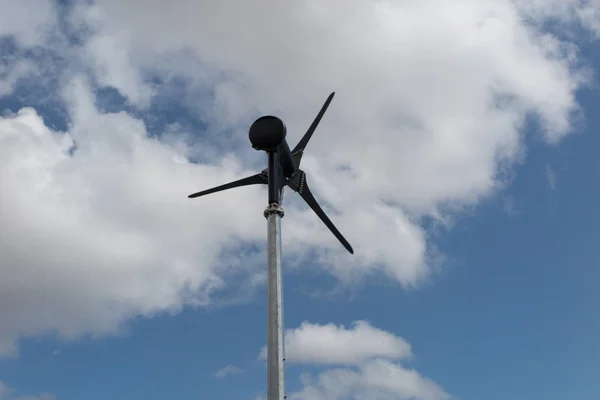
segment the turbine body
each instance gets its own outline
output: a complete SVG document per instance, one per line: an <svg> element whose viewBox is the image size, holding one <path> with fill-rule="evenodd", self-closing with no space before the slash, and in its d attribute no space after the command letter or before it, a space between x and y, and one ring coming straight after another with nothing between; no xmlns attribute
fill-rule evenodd
<svg viewBox="0 0 600 400"><path fill-rule="evenodd" d="M285 125L282 120L274 116L264 116L257 119L251 126L249 130L249 138L253 148L259 150L270 152L271 151L275 151L280 144L285 141L287 130Z"/></svg>

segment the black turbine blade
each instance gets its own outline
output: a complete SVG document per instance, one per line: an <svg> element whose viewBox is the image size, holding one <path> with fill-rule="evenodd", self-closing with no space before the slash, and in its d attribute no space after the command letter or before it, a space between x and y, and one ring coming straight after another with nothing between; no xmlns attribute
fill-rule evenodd
<svg viewBox="0 0 600 400"><path fill-rule="evenodd" d="M318 114L303 137L294 148L291 153L294 158L295 164L297 168L299 168L302 154L306 146L322 118L333 98L336 92L332 92L328 97L325 102Z"/></svg>
<svg viewBox="0 0 600 400"><path fill-rule="evenodd" d="M259 184L267 184L268 182L267 174L263 171L261 173L254 175L235 181L206 190L189 195L188 198L194 198L225 190L237 187Z"/></svg>
<svg viewBox="0 0 600 400"><path fill-rule="evenodd" d="M354 253L352 247L335 226L328 217L317 202L309 188L306 181L306 175L303 171L299 170L297 174L292 179L288 181L288 186L298 193L336 237L347 250L352 254Z"/></svg>

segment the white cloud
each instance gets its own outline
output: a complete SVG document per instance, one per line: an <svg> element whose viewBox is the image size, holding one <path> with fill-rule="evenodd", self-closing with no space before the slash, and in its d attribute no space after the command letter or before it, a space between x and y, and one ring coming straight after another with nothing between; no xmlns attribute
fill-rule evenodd
<svg viewBox="0 0 600 400"><path fill-rule="evenodd" d="M222 379L229 375L238 374L244 371L240 367L233 365L227 365L219 370L215 373L215 377L219 379Z"/></svg>
<svg viewBox="0 0 600 400"><path fill-rule="evenodd" d="M132 103L141 107L148 107L152 94L152 88L143 81L140 70L132 63L136 56L135 48L129 42L131 33L125 30L113 33L106 33L103 23L104 19L100 9L96 7L85 7L81 8L77 7L71 17L76 26L81 24L81 18L86 21L87 28L95 32L84 45L85 54L83 58L92 68L99 85L116 87Z"/></svg>
<svg viewBox="0 0 600 400"><path fill-rule="evenodd" d="M412 354L410 345L403 339L392 334L374 327L365 321L355 321L350 329L333 324L317 325L305 322L297 329L287 330L285 334L285 344L286 358L287 362L318 364L344 364L348 365L359 364L367 360L380 357L396 360L410 359ZM261 350L260 358L266 358L266 347Z"/></svg>
<svg viewBox="0 0 600 400"><path fill-rule="evenodd" d="M448 400L452 398L441 387L431 380L422 376L413 369L408 369L387 360L374 360L363 363L358 369L339 368L327 370L319 374L316 380L308 374L302 375L303 387L300 391L287 396L291 399L314 400L409 400Z"/></svg>
<svg viewBox="0 0 600 400"><path fill-rule="evenodd" d="M57 21L56 9L54 7L54 2L43 0L2 0L2 13L0 13L0 36L9 35L13 36L19 42L27 46L41 45L47 40L50 33Z"/></svg>
<svg viewBox="0 0 600 400"><path fill-rule="evenodd" d="M576 91L588 80L588 72L580 67L576 43L565 42L525 21L524 13L544 21L544 4L531 0L526 6L489 0L434 1L270 2L219 1L105 0L89 5L83 1L69 19L73 25L92 28L82 47L63 52L74 61L58 82L72 82L64 93L70 115L68 132L52 132L32 107L0 120L0 273L7 278L0 281L0 354L14 353L18 336L55 332L66 338L115 332L129 317L179 309L182 305L211 303L215 291L232 286L231 274L249 274L247 282L256 282L262 270L262 255L233 253L223 258L222 252L250 241L264 242L264 191L253 187L190 202L187 193L247 175L263 156L251 155L245 129L261 113L276 113L285 119L292 144L299 139L331 89L338 92L303 161L312 189L357 251L351 258L312 214L287 194L284 241L286 256L299 262L311 260L347 284L381 273L405 286L416 285L430 274L434 243L418 222L423 215L444 219L447 213L475 203L502 187L502 172L523 158L523 123L529 113L538 116L544 137L553 144L571 131L572 115L577 113ZM247 150L210 164L188 164L186 156L197 150L148 138L143 123L127 113L101 114L93 105L93 95L83 80L66 79L79 68L100 84L113 85L133 103L143 108L157 88L144 80L149 71L166 79L179 75L190 79L188 99L181 99L208 125L211 136L197 141L197 147L212 147L215 143L230 142ZM43 44L56 15L49 2L9 1L12 18L0 17L1 34L15 33L23 45ZM571 3L574 11L594 21L592 3ZM0 86L10 91L16 81L6 78ZM77 150L72 158L67 152L75 141Z"/></svg>
<svg viewBox="0 0 600 400"><path fill-rule="evenodd" d="M0 265L4 278L0 283L0 354L14 354L18 334L27 336L57 331L63 338L73 338L89 332L95 334L117 332L121 324L130 317L177 309L186 304L207 304L213 291L222 287L236 258L244 260L244 254L228 255L228 266L220 258L224 248L240 239L262 240L263 231L251 228L263 222L260 213L260 192L256 187L245 190L247 201L239 205L231 196L207 198L203 203L191 202L185 195L199 187L211 186L247 173L232 158L217 166L194 165L179 161L181 155L176 150L147 137L142 123L126 114L100 114L92 105L88 88L83 81L74 81L66 96L72 102L72 123L69 133L51 132L33 109L23 109L18 114L0 120L0 243ZM237 270L250 276L254 273L253 265L244 265ZM77 149L72 157L66 154L75 141Z"/></svg>
<svg viewBox="0 0 600 400"><path fill-rule="evenodd" d="M398 362L412 358L410 346L404 339L393 334L374 327L363 321L357 321L349 329L331 324L323 325L316 325L305 322L298 328L286 331L286 361L329 366L315 378L309 374L302 374L302 390L289 395L289 399L320 400L354 399L359 400L373 399L378 400L437 400L450 399L449 395L436 383L420 374L416 370L404 367ZM330 366L344 364L351 367L339 368L331 368Z"/></svg>
<svg viewBox="0 0 600 400"><path fill-rule="evenodd" d="M0 64L0 97L8 95L12 93L18 81L33 72L37 70L37 69L33 63L29 61L20 59L22 60L17 60L13 63L8 62Z"/></svg>
<svg viewBox="0 0 600 400"><path fill-rule="evenodd" d="M589 30L596 35L600 34L600 0L520 0L515 2L515 5L527 15L532 17L541 23L545 21L550 20L577 25Z"/></svg>

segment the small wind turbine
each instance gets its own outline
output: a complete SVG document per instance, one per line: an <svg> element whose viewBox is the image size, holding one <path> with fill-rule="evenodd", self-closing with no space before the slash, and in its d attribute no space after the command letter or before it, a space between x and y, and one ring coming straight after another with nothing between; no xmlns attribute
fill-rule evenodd
<svg viewBox="0 0 600 400"><path fill-rule="evenodd" d="M331 221L317 202L309 188L304 171L300 169L303 152L333 98L335 93L331 93L318 114L303 137L291 151L286 139L287 130L282 120L274 116L264 116L257 119L249 128L249 138L254 149L267 152L268 158L268 168L257 174L219 186L189 195L190 199L241 186L264 184L268 184L268 205L263 214L267 218L268 259L268 327L267 350L267 382L268 400L283 400L285 396L284 382L283 315L281 273L281 236L280 221L284 214L281 204L282 189L287 186L299 194L348 251L353 254L352 247Z"/></svg>

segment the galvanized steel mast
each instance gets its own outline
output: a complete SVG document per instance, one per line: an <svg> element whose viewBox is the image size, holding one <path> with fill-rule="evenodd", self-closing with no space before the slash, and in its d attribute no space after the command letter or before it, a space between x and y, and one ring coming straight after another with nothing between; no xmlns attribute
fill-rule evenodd
<svg viewBox="0 0 600 400"><path fill-rule="evenodd" d="M279 156L277 152L273 151L268 153L268 167L269 203L264 212L267 222L267 252L268 256L267 295L268 299L267 336L267 400L285 400L284 348L283 327L283 308L281 254L281 218L285 215L281 206L281 186L279 182L281 175L279 165Z"/></svg>

